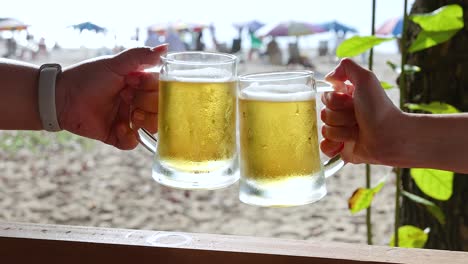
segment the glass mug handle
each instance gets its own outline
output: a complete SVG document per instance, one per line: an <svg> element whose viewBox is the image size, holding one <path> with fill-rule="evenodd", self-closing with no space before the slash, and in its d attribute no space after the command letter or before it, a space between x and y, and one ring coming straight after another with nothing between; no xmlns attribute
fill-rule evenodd
<svg viewBox="0 0 468 264"><path fill-rule="evenodd" d="M134 108L130 107L130 112L129 114L130 118L129 122L130 128L137 132L137 138L138 142L142 145L153 154L156 154L157 146L157 137L156 137L144 128L139 128L134 126L131 120ZM161 69L162 65L156 65L155 67L151 68L145 70L145 72L150 72L156 75L159 80L159 73Z"/></svg>
<svg viewBox="0 0 468 264"><path fill-rule="evenodd" d="M323 166L325 178L327 178L333 175L341 169L345 164L345 163L342 159L340 154L339 154L324 162ZM322 92L327 92L334 91L332 84L322 80L317 80L316 83L316 88L317 92L321 93Z"/></svg>
<svg viewBox="0 0 468 264"><path fill-rule="evenodd" d="M137 138L138 142L142 145L153 154L156 154L157 144L157 138L144 128L140 128L134 127L134 126L130 118L130 128L137 132ZM131 107L130 112L130 117L132 116L133 110Z"/></svg>

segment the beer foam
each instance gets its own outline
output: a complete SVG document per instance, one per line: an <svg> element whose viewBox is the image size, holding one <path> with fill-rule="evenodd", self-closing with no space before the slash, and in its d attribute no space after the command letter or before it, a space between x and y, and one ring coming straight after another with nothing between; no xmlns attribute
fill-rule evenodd
<svg viewBox="0 0 468 264"><path fill-rule="evenodd" d="M250 100L269 101L307 101L315 98L315 93L310 86L303 84L294 84L272 85L262 85L255 83L241 90L239 96L242 99Z"/></svg>
<svg viewBox="0 0 468 264"><path fill-rule="evenodd" d="M234 80L232 72L224 69L220 69L208 67L200 69L180 70L174 70L164 77L163 76L163 80L170 81L195 82L224 82Z"/></svg>

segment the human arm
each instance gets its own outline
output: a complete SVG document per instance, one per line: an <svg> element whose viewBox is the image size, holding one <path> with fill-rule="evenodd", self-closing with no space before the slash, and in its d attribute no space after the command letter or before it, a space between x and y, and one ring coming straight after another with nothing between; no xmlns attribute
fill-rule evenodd
<svg viewBox="0 0 468 264"><path fill-rule="evenodd" d="M141 72L144 68L158 63L161 54L167 51L167 45L162 45L155 48L136 48L125 51L115 56L98 58L73 65L63 70L57 79L56 88L56 107L59 123L62 129L67 130L78 135L99 140L122 149L133 149L138 143L135 132L129 127L130 115L130 108L134 109L132 116L132 122L137 126L146 128L152 132L156 132L158 78L152 74ZM37 93L38 67L33 65L25 65L18 62L10 61L6 63L2 61L0 70L0 76L5 78L0 79L0 110L3 114L0 118L0 129L31 130L38 130L43 129L39 118L37 102Z"/></svg>
<svg viewBox="0 0 468 264"><path fill-rule="evenodd" d="M16 129L21 130L41 130L42 126L39 115L38 108L38 101L37 84L39 71L39 67L34 65L7 59L0 59L0 130Z"/></svg>
<svg viewBox="0 0 468 264"><path fill-rule="evenodd" d="M400 167L420 167L451 170L468 174L468 162L466 162L468 155L468 129L468 114L444 115L431 115L404 113L391 102L373 73L359 66L349 59L344 59L326 78L337 87L337 91L322 95L322 100L326 106L321 113L321 117L325 124L322 129L322 133L325 139L321 142L321 150L330 157L340 152L345 162L379 164ZM350 81L351 85L344 82Z"/></svg>

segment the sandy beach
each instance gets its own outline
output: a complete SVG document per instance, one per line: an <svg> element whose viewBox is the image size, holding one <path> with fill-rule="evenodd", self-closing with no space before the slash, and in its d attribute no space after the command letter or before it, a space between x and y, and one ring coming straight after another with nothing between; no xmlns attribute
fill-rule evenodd
<svg viewBox="0 0 468 264"><path fill-rule="evenodd" d="M327 180L328 195L320 201L310 205L288 208L259 208L240 203L238 199L238 183L226 189L214 191L184 191L167 188L156 183L151 177L152 156L142 147L129 151L121 151L96 141L80 140L73 136L36 132L21 133L12 131L2 131L0 137L0 182L0 221L13 221L90 226L241 235L359 243L366 243L365 216L363 212L353 215L348 210L347 200L356 188L365 186L364 165L348 165L336 175ZM374 183L384 176L391 174L386 185L375 198L372 219L374 225L374 243L380 245L388 244L393 228L394 178L390 167L372 166L372 179ZM55 61L65 66L96 55L96 50L56 50L48 57L42 57L32 63L39 63ZM398 62L398 55L375 54L375 71L381 80L394 84L397 77L385 63L388 59ZM312 62L316 65L317 79L333 69L337 62L333 57L315 57L315 51L311 51ZM269 66L262 60L239 64L239 73L245 73L285 69L285 66ZM398 101L398 89L392 89L387 91L394 102Z"/></svg>

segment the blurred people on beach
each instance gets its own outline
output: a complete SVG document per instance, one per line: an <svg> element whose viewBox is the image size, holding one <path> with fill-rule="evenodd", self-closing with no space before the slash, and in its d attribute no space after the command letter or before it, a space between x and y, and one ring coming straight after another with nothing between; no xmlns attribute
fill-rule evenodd
<svg viewBox="0 0 468 264"><path fill-rule="evenodd" d="M273 65L281 65L283 64L282 59L282 53L280 48L277 42L275 37L272 37L270 41L267 45L266 51L266 55L267 55L269 59L269 63Z"/></svg>
<svg viewBox="0 0 468 264"><path fill-rule="evenodd" d="M239 26L241 27L237 27L238 34L237 37L233 38L232 43L231 49L230 53L234 54L240 52L242 48L242 35L243 27Z"/></svg>
<svg viewBox="0 0 468 264"><path fill-rule="evenodd" d="M6 39L6 53L2 55L4 56L2 57L9 58L13 58L16 56L17 50L17 44L16 40L12 37Z"/></svg>
<svg viewBox="0 0 468 264"><path fill-rule="evenodd" d="M166 39L165 41L168 45L169 43L168 50L171 52L176 52L185 51L187 50L187 46L186 45L182 40L178 32L173 29L169 28L171 29L168 29Z"/></svg>
<svg viewBox="0 0 468 264"><path fill-rule="evenodd" d="M263 45L262 39L256 35L254 31L249 30L249 35L251 44L248 55L248 60L251 61L253 60L255 54L258 57L262 56L261 55L261 49Z"/></svg>
<svg viewBox="0 0 468 264"><path fill-rule="evenodd" d="M295 69L298 67L313 70L315 69L315 67L308 56L305 56L300 53L298 45L298 40L296 37L296 41L288 44L289 58L287 63L287 67L290 69Z"/></svg>
<svg viewBox="0 0 468 264"><path fill-rule="evenodd" d="M203 30L198 31L200 32L196 32L196 37L195 50L198 51L204 51L205 49L205 45L203 41Z"/></svg>
<svg viewBox="0 0 468 264"><path fill-rule="evenodd" d="M160 45L164 43L165 42L165 38L163 35L149 29L147 31L147 37L144 43L146 45L144 46L152 47Z"/></svg>

